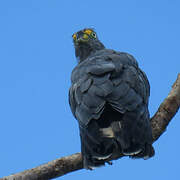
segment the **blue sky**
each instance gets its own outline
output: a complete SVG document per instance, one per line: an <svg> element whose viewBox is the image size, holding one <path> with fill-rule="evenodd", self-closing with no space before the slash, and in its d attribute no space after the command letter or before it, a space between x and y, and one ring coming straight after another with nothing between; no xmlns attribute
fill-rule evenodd
<svg viewBox="0 0 180 180"><path fill-rule="evenodd" d="M106 47L120 51L128 52L134 56L138 61L140 66L146 73L149 79L151 86L151 93L149 109L152 116L156 111L159 105L167 95L180 70L180 55L179 51L180 43L180 22L179 24L180 12L179 10L180 4L179 0L153 0L149 1L137 0L132 1L128 0L124 1L120 0L103 1L61 0L0 0L0 130L0 140L1 144L0 153L0 177L28 169L63 156L69 155L80 151L80 143L78 127L76 121L71 113L68 101L68 91L70 84L70 75L73 68L76 64L71 36L75 32L86 27L94 27L100 39ZM109 180L110 178L129 179L144 179L148 180L157 179L169 180L170 179L180 179L179 167L180 155L179 157L180 147L179 135L180 123L180 111L173 119L164 134L154 145L156 152L155 157L147 161L141 160L132 160L128 158L124 158L114 162L113 166L108 166L91 171L83 170L72 173L58 179L72 180L77 179L81 180L100 179Z"/></svg>

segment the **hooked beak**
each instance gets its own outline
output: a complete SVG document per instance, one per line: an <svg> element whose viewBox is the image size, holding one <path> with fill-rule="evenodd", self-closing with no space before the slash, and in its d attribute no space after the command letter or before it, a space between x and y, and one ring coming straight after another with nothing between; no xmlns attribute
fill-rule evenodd
<svg viewBox="0 0 180 180"><path fill-rule="evenodd" d="M81 32L80 32L78 33L77 33L75 42L79 44L79 43L83 43L88 41L89 39L89 35L85 33Z"/></svg>

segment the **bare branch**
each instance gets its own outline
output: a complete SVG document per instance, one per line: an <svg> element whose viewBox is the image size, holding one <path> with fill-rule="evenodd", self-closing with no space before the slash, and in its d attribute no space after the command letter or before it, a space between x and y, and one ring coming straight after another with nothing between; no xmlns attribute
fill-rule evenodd
<svg viewBox="0 0 180 180"><path fill-rule="evenodd" d="M32 169L26 170L22 172L12 175L1 178L0 180L46 180L62 176L66 174L83 168L82 158L81 153L77 153L70 156L65 157L61 158L55 160ZM158 110L155 114L151 119L152 130L153 134L153 140L156 141L166 129L166 128L173 117L177 112L180 106L180 75L179 73L176 81L172 87L172 89L166 99L163 101ZM110 157L109 160L114 160L119 158L123 156L121 153L118 157Z"/></svg>
<svg viewBox="0 0 180 180"><path fill-rule="evenodd" d="M77 153L70 156L65 157L54 160L50 162L28 170L26 170L22 172L5 177L1 178L0 180L46 180L58 177L63 175L83 168L82 159L81 153Z"/></svg>
<svg viewBox="0 0 180 180"><path fill-rule="evenodd" d="M153 137L154 141L156 141L166 129L166 128L171 120L177 112L180 106L180 74L178 74L178 76L174 84L173 85L171 90L169 94L166 99L162 102L158 110L155 114L151 119L151 124L153 133Z"/></svg>

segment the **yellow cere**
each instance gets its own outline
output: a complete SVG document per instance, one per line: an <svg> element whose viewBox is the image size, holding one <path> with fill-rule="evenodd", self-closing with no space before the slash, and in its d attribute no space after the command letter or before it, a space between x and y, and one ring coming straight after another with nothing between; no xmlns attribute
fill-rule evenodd
<svg viewBox="0 0 180 180"><path fill-rule="evenodd" d="M83 31L85 32L84 33L88 34L89 36L93 31L91 29L87 29Z"/></svg>
<svg viewBox="0 0 180 180"><path fill-rule="evenodd" d="M89 38L87 34L83 34L83 39L88 39Z"/></svg>
<svg viewBox="0 0 180 180"><path fill-rule="evenodd" d="M74 35L72 36L75 41L77 36L75 35L77 34L72 34Z"/></svg>

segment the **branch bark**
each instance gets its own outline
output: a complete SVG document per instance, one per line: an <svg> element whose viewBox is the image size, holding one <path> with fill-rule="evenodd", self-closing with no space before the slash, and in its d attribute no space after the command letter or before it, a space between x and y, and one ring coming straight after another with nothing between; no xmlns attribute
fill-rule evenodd
<svg viewBox="0 0 180 180"><path fill-rule="evenodd" d="M82 169L83 169L83 166L82 157L81 153L77 153L72 155L54 160L50 162L28 170L15 174L1 178L0 179L1 180L46 180L62 176L68 173ZM175 83L173 84L172 89L167 97L162 103L155 114L151 119L151 123L153 136L153 140L156 141L162 134L166 129L166 128L173 117L177 112L180 106L180 75L179 73ZM109 160L114 160L119 158L123 156L121 153L118 157L110 157Z"/></svg>

